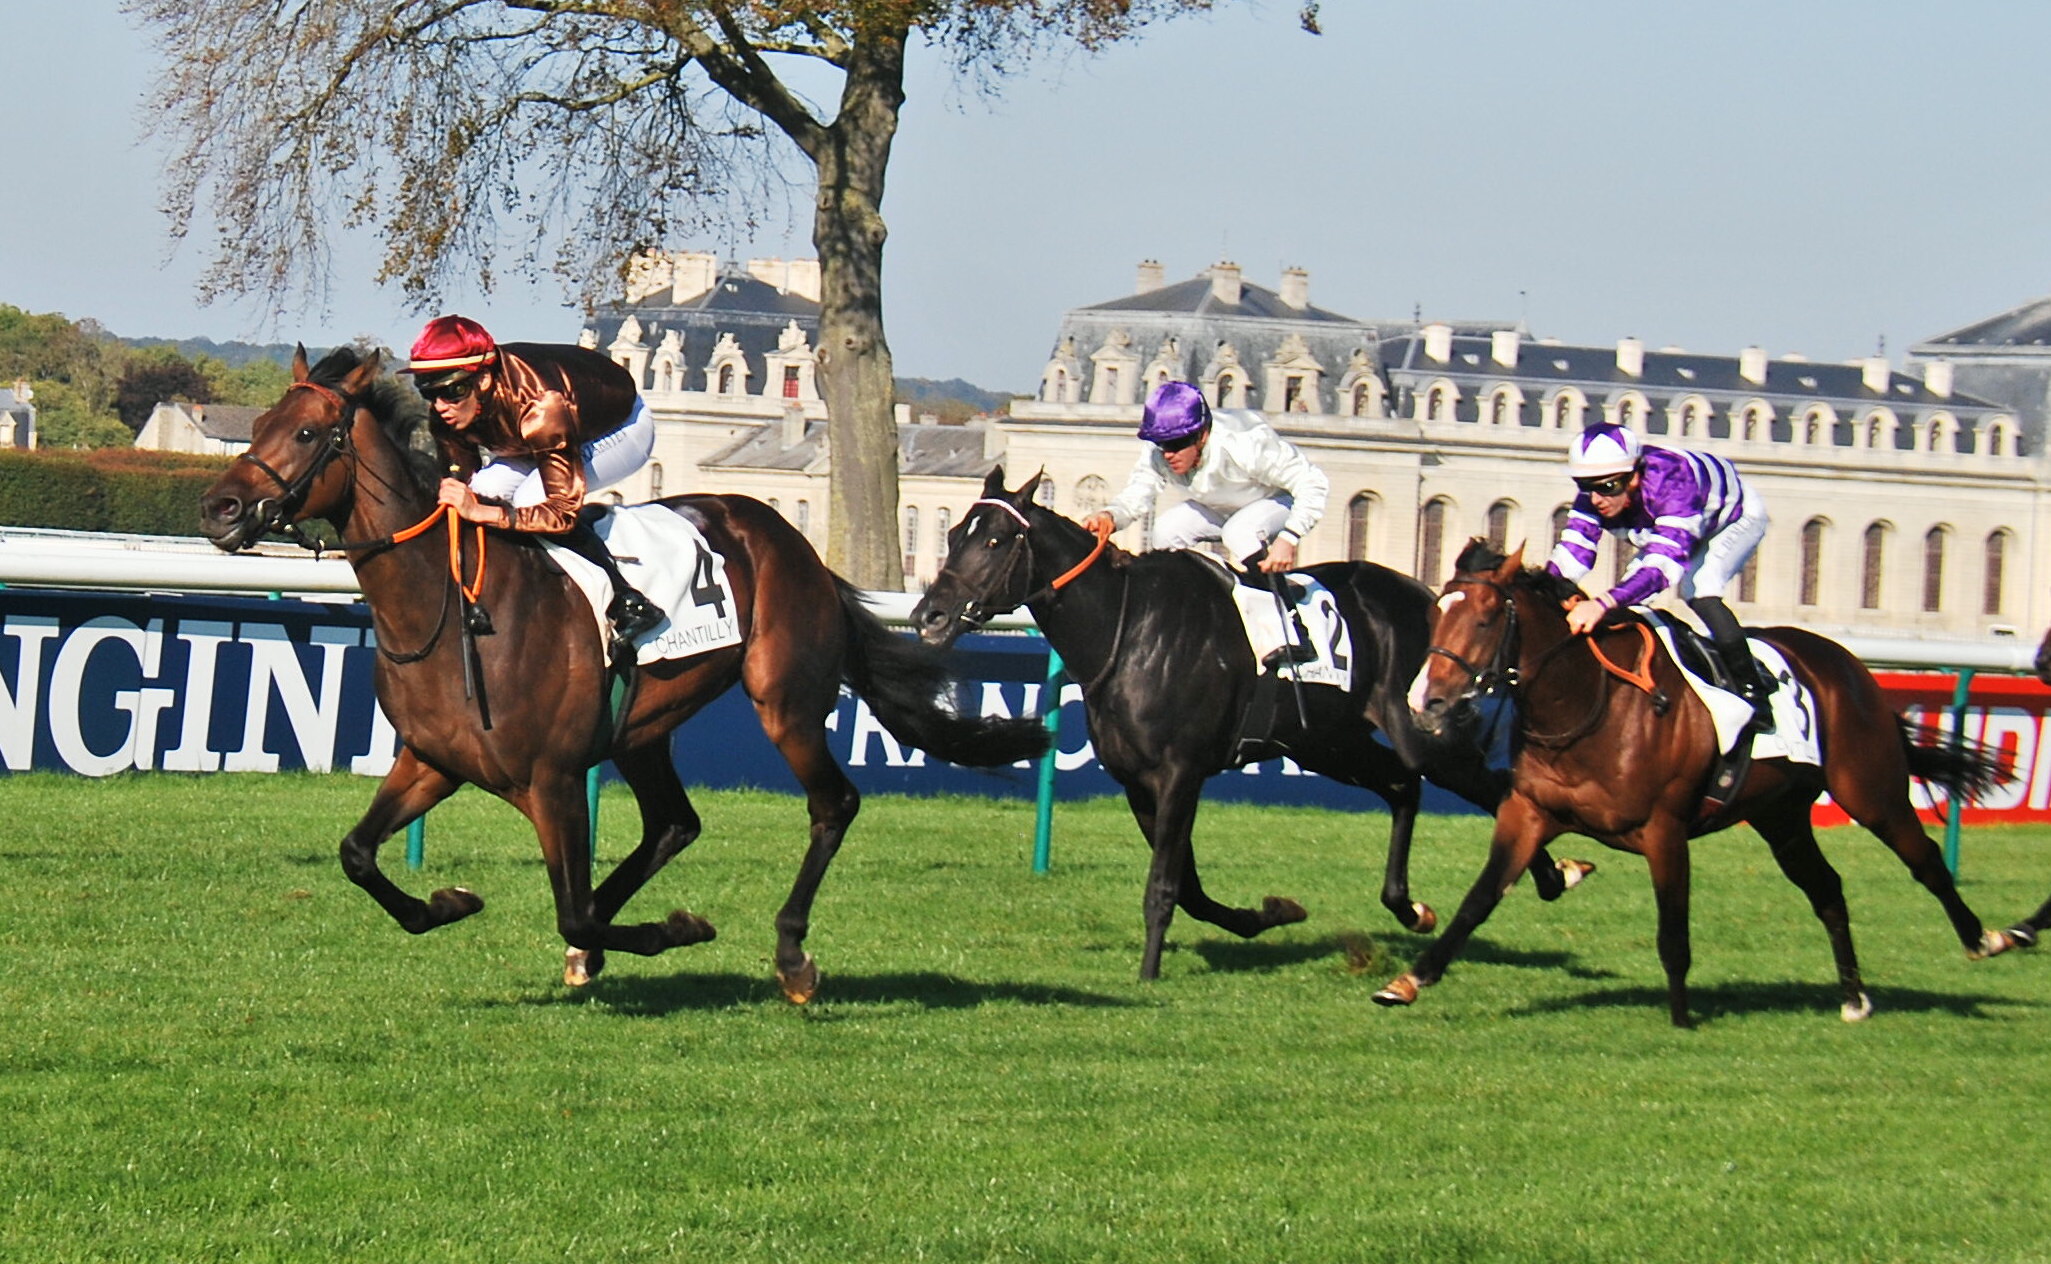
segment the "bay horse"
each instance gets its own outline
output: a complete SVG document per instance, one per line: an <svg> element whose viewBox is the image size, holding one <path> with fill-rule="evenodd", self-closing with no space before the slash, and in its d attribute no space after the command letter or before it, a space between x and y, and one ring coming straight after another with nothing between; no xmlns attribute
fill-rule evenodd
<svg viewBox="0 0 2051 1264"><path fill-rule="evenodd" d="M376 630L375 695L403 742L392 768L339 848L343 871L407 931L419 934L479 912L483 900L463 887L442 888L423 900L400 889L378 868L379 845L467 782L508 801L535 827L567 950L564 981L584 985L603 968L607 950L649 955L714 938L712 924L681 908L658 922L616 923L627 900L701 832L701 822L672 764L667 735L738 682L805 793L811 831L794 887L776 917L775 976L789 1000L805 1003L818 989L818 968L804 947L814 895L859 808L860 795L828 749L824 728L844 682L862 696L896 738L953 762L996 767L1038 754L1047 740L1038 721L966 718L944 704L949 682L937 652L880 624L852 587L825 566L807 540L766 504L740 495L684 495L656 502L693 523L725 561L743 639L739 645L644 665L623 717L608 716L608 654L586 597L530 537L454 524L435 532L437 472L423 454L409 453L399 410L404 388L380 374L380 360L343 347L310 368L300 347L283 399L253 421L251 445L201 499L202 530L221 550L236 551L283 524L323 518L340 532ZM585 774L609 756L637 800L643 825L638 845L593 889ZM451 597L473 595L497 630L469 636ZM482 724L478 701L489 699L492 722Z"/></svg>
<svg viewBox="0 0 2051 1264"><path fill-rule="evenodd" d="M1409 897L1408 854L1423 787L1419 771L1486 811L1493 810L1506 785L1471 742L1427 740L1409 718L1402 692L1423 659L1434 611L1430 591L1407 576L1370 563L1328 563L1301 568L1332 592L1351 633L1354 681L1351 691L1312 686L1301 691L1308 729L1289 704L1276 708L1276 727L1269 740L1241 749L1238 730L1259 673L1223 568L1192 553L1171 550L1129 555L1037 501L1044 472L1007 491L1001 465L989 472L980 498L950 532L946 560L912 612L911 623L930 644L943 647L997 615L1025 605L1082 690L1089 732L1096 756L1121 788L1153 855L1143 903L1145 939L1139 978L1155 980L1174 909L1248 939L1307 916L1298 901L1269 895L1258 909L1227 906L1207 896L1199 878L1191 838L1204 781L1228 768L1285 754L1307 769L1377 794L1390 806L1391 828L1381 901L1404 927L1423 933L1437 923L1432 908ZM1542 897L1555 898L1593 868L1585 862L1564 861L1532 869Z"/></svg>
<svg viewBox="0 0 2051 1264"><path fill-rule="evenodd" d="M1970 959L1996 955L2020 942L2005 932L1986 929L1964 902L1909 797L1912 776L1940 786L1956 798L1983 792L2006 778L1996 754L1914 726L1891 708L1869 670L1842 645L1800 629L1780 626L1750 631L1782 653L1813 700L1822 766L1759 758L1735 795L1707 820L1697 815L1718 756L1713 720L1669 656L1656 650L1633 615L1603 623L1591 638L1572 635L1563 614L1575 586L1476 540L1467 545L1445 587L1430 652L1409 693L1410 706L1427 731L1445 726L1484 696L1506 692L1516 704L1511 791L1498 813L1486 865L1444 930L1411 967L1373 998L1384 1005L1410 1005L1422 987L1434 984L1539 849L1563 833L1576 832L1645 857L1656 897L1658 954L1666 975L1669 1015L1675 1026L1689 1026L1689 839L1747 821L1764 837L1783 872L1807 897L1832 946L1843 996L1841 1017L1858 1022L1872 1012L1854 953L1841 879L1820 850L1811 824L1810 807L1825 790L1852 819L1886 843L1939 902ZM1622 668L1649 671L1649 687L1627 682L1599 661L1594 645L1603 645Z"/></svg>

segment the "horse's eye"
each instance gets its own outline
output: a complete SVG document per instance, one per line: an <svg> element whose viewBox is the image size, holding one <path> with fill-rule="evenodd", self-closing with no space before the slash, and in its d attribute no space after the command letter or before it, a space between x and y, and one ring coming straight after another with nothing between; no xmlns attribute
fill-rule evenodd
<svg viewBox="0 0 2051 1264"><path fill-rule="evenodd" d="M295 435L296 440L303 444L309 444L315 441L318 433L311 427L302 427Z"/></svg>
<svg viewBox="0 0 2051 1264"><path fill-rule="evenodd" d="M993 549L999 546L999 541L993 537L985 540L985 547L989 549Z"/></svg>

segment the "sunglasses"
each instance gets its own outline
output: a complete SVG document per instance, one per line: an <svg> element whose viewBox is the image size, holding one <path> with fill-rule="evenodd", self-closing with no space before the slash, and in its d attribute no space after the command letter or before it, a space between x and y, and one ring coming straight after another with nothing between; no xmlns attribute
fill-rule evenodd
<svg viewBox="0 0 2051 1264"><path fill-rule="evenodd" d="M1190 435L1171 440L1158 442L1156 446L1164 453L1177 453L1193 447L1203 436L1203 432L1199 431Z"/></svg>
<svg viewBox="0 0 2051 1264"><path fill-rule="evenodd" d="M1614 497L1623 493L1628 486L1632 474L1628 472L1599 478L1584 478L1575 480L1577 487L1593 496Z"/></svg>
<svg viewBox="0 0 2051 1264"><path fill-rule="evenodd" d="M474 380L466 380L424 389L420 393L428 403L445 402L455 403L469 397L477 388Z"/></svg>

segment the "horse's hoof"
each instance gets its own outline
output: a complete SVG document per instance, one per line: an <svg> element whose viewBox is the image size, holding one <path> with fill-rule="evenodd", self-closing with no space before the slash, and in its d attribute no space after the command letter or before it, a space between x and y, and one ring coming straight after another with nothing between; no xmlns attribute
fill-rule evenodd
<svg viewBox="0 0 2051 1264"><path fill-rule="evenodd" d="M428 905L433 926L445 925L480 912L484 905L483 899L467 889L458 887L438 889L429 896Z"/></svg>
<svg viewBox="0 0 2051 1264"><path fill-rule="evenodd" d="M821 977L811 954L805 954L802 964L797 970L787 973L779 969L776 973L777 982L788 1000L795 1004L802 1005L808 1003L816 994Z"/></svg>
<svg viewBox="0 0 2051 1264"><path fill-rule="evenodd" d="M1419 994L1420 984L1414 975L1405 973L1374 993L1372 999L1377 1003L1384 1006L1410 1005L1415 1002Z"/></svg>
<svg viewBox="0 0 2051 1264"><path fill-rule="evenodd" d="M1862 1022L1872 1014L1873 1006L1869 996L1862 991L1855 999L1846 1001L1841 1008L1841 1017L1844 1022L1851 1023Z"/></svg>
<svg viewBox="0 0 2051 1264"><path fill-rule="evenodd" d="M605 964L604 950L587 950L573 947L566 950L563 981L566 986L582 987L587 985L603 971Z"/></svg>
<svg viewBox="0 0 2051 1264"><path fill-rule="evenodd" d="M684 910L678 909L671 912L665 920L666 933L670 941L669 947L678 947L713 941L717 934L716 929L708 920Z"/></svg>
<svg viewBox="0 0 2051 1264"><path fill-rule="evenodd" d="M2023 922L2007 928L2006 933L2016 948L2035 948L2038 943L2037 929Z"/></svg>
<svg viewBox="0 0 2051 1264"><path fill-rule="evenodd" d="M1413 917L1407 929L1416 934L1429 934L1436 928L1438 921L1435 911L1427 904L1420 902L1413 902L1411 906Z"/></svg>
<svg viewBox="0 0 2051 1264"><path fill-rule="evenodd" d="M1307 918L1307 911L1297 901L1285 897L1269 896L1264 898L1262 908L1262 917L1267 927L1304 922Z"/></svg>
<svg viewBox="0 0 2051 1264"><path fill-rule="evenodd" d="M1596 867L1593 862L1579 859L1565 858L1556 861L1556 866L1563 879L1563 891L1574 889L1587 877L1595 871Z"/></svg>
<svg viewBox="0 0 2051 1264"><path fill-rule="evenodd" d="M1978 949L1968 952L1969 960L1979 960L1999 955L2016 946L2016 942L2007 931L1993 930L1984 930Z"/></svg>

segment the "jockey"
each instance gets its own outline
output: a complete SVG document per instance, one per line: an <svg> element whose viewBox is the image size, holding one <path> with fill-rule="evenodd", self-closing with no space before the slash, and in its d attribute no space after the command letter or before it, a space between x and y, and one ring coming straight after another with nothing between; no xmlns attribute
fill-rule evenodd
<svg viewBox="0 0 2051 1264"><path fill-rule="evenodd" d="M1671 586L1703 622L1739 693L1754 706L1756 727L1772 731L1767 698L1775 683L1754 661L1738 621L1721 597L1755 551L1770 522L1763 502L1726 459L1696 452L1642 445L1633 430L1600 422L1584 430L1569 447L1568 470L1579 489L1564 530L1547 563L1546 570L1573 582L1591 571L1603 530L1622 532L1638 550L1622 580L1605 594L1569 608L1566 619L1574 633L1587 634L1612 608L1641 604Z"/></svg>
<svg viewBox="0 0 2051 1264"><path fill-rule="evenodd" d="M1188 498L1157 515L1152 532L1152 549L1187 548L1208 540L1221 540L1231 558L1246 559L1266 549L1258 568L1267 573L1287 571L1296 564L1298 542L1322 518L1329 486L1326 475L1252 410L1212 412L1196 386L1171 380L1156 387L1145 407L1138 437L1153 445L1141 455L1124 490L1104 509L1086 515L1081 524L1094 531L1119 529L1149 512L1163 487L1181 488Z"/></svg>
<svg viewBox="0 0 2051 1264"><path fill-rule="evenodd" d="M478 322L450 314L429 321L411 349L408 370L433 412L433 430L449 470L476 470L468 479L443 478L437 498L465 521L548 537L606 570L615 592L607 612L620 647L663 621L663 612L624 580L602 539L578 516L588 493L620 482L647 464L656 430L629 372L598 352L577 346L519 343L499 345Z"/></svg>

